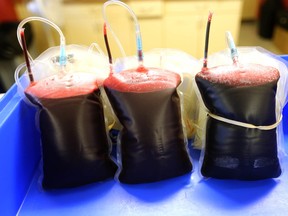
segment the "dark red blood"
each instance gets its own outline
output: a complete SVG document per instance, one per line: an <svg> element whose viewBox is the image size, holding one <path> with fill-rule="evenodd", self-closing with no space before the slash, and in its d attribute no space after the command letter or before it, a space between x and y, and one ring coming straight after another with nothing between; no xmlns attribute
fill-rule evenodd
<svg viewBox="0 0 288 216"><path fill-rule="evenodd" d="M275 110L276 104L277 83L280 76L279 72L276 68L254 64L246 64L238 67L234 65L221 66L205 69L198 73L195 79L205 105L210 112L216 115L229 119L251 124L258 126L266 126L274 124L276 120ZM205 150L201 172L203 176L224 179L257 180L278 177L281 173L281 169L278 157L276 128L269 130L263 130L243 127L217 120L208 116L206 127Z"/></svg>
<svg viewBox="0 0 288 216"><path fill-rule="evenodd" d="M104 180L113 177L117 169L116 165L110 158L110 147L107 136L103 108L100 90L96 85L94 79L68 87L62 83L59 83L48 78L48 79L33 83L27 89L25 93L32 103L38 106L39 113L38 118L41 136L43 163L43 179L42 184L45 189L73 187Z"/></svg>
<svg viewBox="0 0 288 216"><path fill-rule="evenodd" d="M177 91L177 87L180 83L180 75L172 72L154 68L140 68L133 70L128 70L112 74L104 83L104 87L110 102L116 115L123 127L120 137L121 172L119 172L119 179L121 182L134 184L152 182L158 181L182 175L192 170L192 165L187 151L181 116L180 99Z"/></svg>

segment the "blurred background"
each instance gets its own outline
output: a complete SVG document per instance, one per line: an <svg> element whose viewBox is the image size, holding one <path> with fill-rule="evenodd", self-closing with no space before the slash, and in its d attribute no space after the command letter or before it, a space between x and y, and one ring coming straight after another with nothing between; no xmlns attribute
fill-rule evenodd
<svg viewBox="0 0 288 216"><path fill-rule="evenodd" d="M260 46L276 54L288 54L288 0L157 0L124 0L133 10L137 16L140 26L143 39L143 50L147 51L154 48L174 48L183 50L196 58L201 58L203 54L206 23L209 10L213 12L213 16L210 33L209 54L226 48L225 31L229 30L233 35L235 42L238 46ZM103 36L103 29L102 6L105 1L99 0L0 0L0 93L6 92L14 82L14 70L24 59L16 35L16 30L19 22L28 16L39 16L47 18L57 24L62 30L66 38L67 44L80 44L88 46L96 42L106 53ZM135 55L136 49L134 26L133 20L124 8L117 6L109 6L106 10L108 20L112 28L119 39L127 55ZM34 58L51 46L59 46L59 37L54 29L40 22L31 22L25 26L25 34L29 51ZM114 39L110 38L110 44L113 57L121 57L121 53ZM111 37L109 30L107 35Z"/></svg>

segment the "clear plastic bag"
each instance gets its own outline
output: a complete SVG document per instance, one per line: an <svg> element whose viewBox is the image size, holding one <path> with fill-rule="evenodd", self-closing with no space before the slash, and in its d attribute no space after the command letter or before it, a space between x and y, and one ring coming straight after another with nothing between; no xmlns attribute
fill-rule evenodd
<svg viewBox="0 0 288 216"><path fill-rule="evenodd" d="M133 184L153 182L179 176L192 171L193 166L188 153L186 134L182 116L181 97L179 96L178 87L182 81L182 73L173 70L177 65L174 61L173 67L166 68L165 64L170 63L165 58L169 58L168 50L157 51L145 55L145 61L143 58L142 42L139 23L136 16L129 6L120 1L111 1L106 2L103 6L103 14L105 22L104 27L104 37L110 64L111 64L111 72L108 78L104 82L104 88L114 112L118 119L121 125L120 133L118 141L118 159L120 166L117 175L120 182ZM137 46L137 55L134 57L125 57L117 61L112 66L112 56L110 51L106 29L106 24L113 34L114 38L118 41L107 20L105 10L107 6L112 4L119 5L127 9L131 16L134 20ZM119 49L124 51L119 42Z"/></svg>
<svg viewBox="0 0 288 216"><path fill-rule="evenodd" d="M93 48L83 46L62 44L58 47L52 47L44 52L34 60L30 57L31 67L28 67L24 74L19 78L20 74L25 65L20 65L15 72L15 79L18 86L19 94L31 105L35 106L38 111L36 118L36 123L40 131L41 136L43 168L43 174L42 185L44 189L51 189L73 187L104 180L108 178L113 178L117 169L117 165L110 156L111 144L107 135L107 125L105 121L104 110L101 93L101 88L103 81L109 74L109 67L106 57L93 51ZM29 19L23 20L22 24L32 20L38 20L37 18ZM39 20L50 24L54 27L51 22L41 18Z"/></svg>
<svg viewBox="0 0 288 216"><path fill-rule="evenodd" d="M206 110L205 117L200 115L199 119L205 119L205 123L198 122L203 126L204 132L202 137L203 145L201 160L201 174L205 177L209 177L225 179L256 180L270 178L276 178L282 173L281 160L283 133L281 121L282 117L282 111L287 101L287 67L281 62L272 57L270 53L260 48L254 47L244 47L238 49L239 55L239 65L231 64L231 58L228 50L222 51L209 56L209 68L198 73L195 78L199 91L199 97L204 102Z"/></svg>
<svg viewBox="0 0 288 216"><path fill-rule="evenodd" d="M154 67L140 67L125 69L119 72L112 73L104 82L105 91L116 115L122 127L119 137L118 152L120 168L117 176L120 182L132 184L141 183L153 182L182 175L192 171L192 165L187 148L187 141L182 122L181 107L181 101L177 89L181 82L181 74L162 68ZM133 57L124 59L127 63L125 68L133 62ZM158 58L158 62L162 58L159 54Z"/></svg>

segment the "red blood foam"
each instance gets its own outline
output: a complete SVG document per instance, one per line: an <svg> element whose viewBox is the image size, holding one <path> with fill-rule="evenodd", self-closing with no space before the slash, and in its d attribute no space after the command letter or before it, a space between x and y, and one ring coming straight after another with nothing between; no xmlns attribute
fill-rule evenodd
<svg viewBox="0 0 288 216"><path fill-rule="evenodd" d="M97 80L94 74L84 73L78 73L77 75L73 74L74 75L69 75L61 78L57 75L55 75L39 81L31 83L29 87L25 91L25 92L38 98L64 98L82 95L90 93L98 88L96 81Z"/></svg>
<svg viewBox="0 0 288 216"><path fill-rule="evenodd" d="M280 75L278 70L276 68L269 66L265 66L258 64L248 64L244 65L238 65L240 66L232 65L226 65L209 68L203 70L196 75L201 78L209 81L213 83L218 83L225 84L231 86L253 86L260 85L274 81L279 79Z"/></svg>
<svg viewBox="0 0 288 216"><path fill-rule="evenodd" d="M148 92L166 89L169 88L173 88L177 87L180 83L181 79L180 75L174 72L157 68L148 68L140 67L142 68L132 69L126 70L119 73L115 73L109 76L104 82L104 86L120 91L125 92Z"/></svg>

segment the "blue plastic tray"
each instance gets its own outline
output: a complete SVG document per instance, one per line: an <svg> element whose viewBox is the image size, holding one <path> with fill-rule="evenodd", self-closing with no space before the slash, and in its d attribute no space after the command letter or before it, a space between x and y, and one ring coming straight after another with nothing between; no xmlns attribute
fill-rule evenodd
<svg viewBox="0 0 288 216"><path fill-rule="evenodd" d="M42 190L39 183L39 178L41 173L39 162L41 157L40 152L40 140L39 133L35 127L34 117L35 111L22 102L16 91L16 86L13 86L0 102L0 215L5 216L18 214L30 216L37 215L62 215L94 215L121 215L125 216L132 215L175 215L179 216L186 215L215 215L262 215L286 215L288 210L288 184L287 159L283 160L284 173L280 178L253 182L208 179L200 181L198 171L199 150L190 150L194 161L194 173L168 180L156 183L136 185L124 185L112 180L72 189L52 191L48 192ZM284 110L284 124L288 125L288 109L287 106ZM288 135L287 126L284 132ZM288 60L288 56L281 57ZM287 140L284 145L287 149Z"/></svg>

